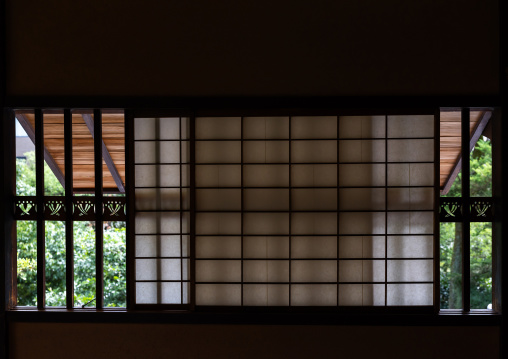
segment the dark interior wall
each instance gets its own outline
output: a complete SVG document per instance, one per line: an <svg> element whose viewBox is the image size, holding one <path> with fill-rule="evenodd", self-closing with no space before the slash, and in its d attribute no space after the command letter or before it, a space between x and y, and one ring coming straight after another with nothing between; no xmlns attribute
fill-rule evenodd
<svg viewBox="0 0 508 359"><path fill-rule="evenodd" d="M74 358L219 358L336 358L410 358L414 359L445 358L479 358L486 359L499 357L498 342L499 330L495 327L429 327L301 326L257 325L253 326L227 325L94 324L61 324L17 323L10 326L10 344L11 359L24 358Z"/></svg>
<svg viewBox="0 0 508 359"><path fill-rule="evenodd" d="M82 0L62 1L7 0L6 96L229 96L422 95L495 95L499 92L498 0L351 0L341 1L297 0L217 1L197 0L175 1ZM460 357L493 358L498 356L499 339L497 327L241 326L203 325L10 323L9 329L11 358L62 358L101 357L183 357L187 358L218 357L266 358L273 357L326 357L342 354L346 357L407 358L447 358Z"/></svg>
<svg viewBox="0 0 508 359"><path fill-rule="evenodd" d="M7 0L7 95L106 96L231 96L412 95L492 95L498 92L498 64L499 42L498 0L342 0L319 1L313 0L264 0L248 1L168 0L164 1L86 0L60 1Z"/></svg>

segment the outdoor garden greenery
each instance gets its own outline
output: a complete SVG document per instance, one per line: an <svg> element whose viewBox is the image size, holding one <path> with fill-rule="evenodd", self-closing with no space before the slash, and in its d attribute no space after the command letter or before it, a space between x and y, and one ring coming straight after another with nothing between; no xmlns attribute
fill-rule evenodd
<svg viewBox="0 0 508 359"><path fill-rule="evenodd" d="M104 301L106 307L126 307L126 269L125 222L104 222ZM74 221L74 296L75 306L94 307L96 278L95 273L95 223L83 221ZM17 305L22 306L37 306L37 258L36 221L17 221ZM46 221L46 306L66 306L65 233L65 221ZM25 159L17 159L16 168L16 183L18 196L35 196L35 169L34 152L28 152ZM64 189L54 175L49 167L45 165L44 175L45 179L45 195L64 196Z"/></svg>

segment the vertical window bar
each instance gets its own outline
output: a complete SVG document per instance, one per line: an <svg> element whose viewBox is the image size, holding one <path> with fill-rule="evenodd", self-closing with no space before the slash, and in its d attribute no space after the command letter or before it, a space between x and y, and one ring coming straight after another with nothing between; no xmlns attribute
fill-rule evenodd
<svg viewBox="0 0 508 359"><path fill-rule="evenodd" d="M337 286L337 308L340 304L339 300L340 290L339 291L340 286L339 283L340 251L339 247L340 241L339 231L340 225L339 217L340 213L340 209L339 205L340 201L339 194L339 155L340 151L339 140L340 136L339 125L340 118L341 117L337 116L337 128L336 132L337 140L337 154L336 169L337 203L337 213L336 217L337 225L337 231L336 235L337 241L336 245L337 245L336 249L337 267L336 272L337 278L336 276Z"/></svg>
<svg viewBox="0 0 508 359"><path fill-rule="evenodd" d="M190 281L191 285L190 292L190 305L191 311L195 309L196 298L195 291L196 293L195 274L195 263L196 253L195 249L196 231L195 225L196 211L196 195L195 166L196 162L195 157L195 116L193 113L189 120L190 153L189 185L190 183L190 263Z"/></svg>
<svg viewBox="0 0 508 359"><path fill-rule="evenodd" d="M181 296L180 303L184 305L184 274L183 265L184 261L183 256L183 214L184 216L182 186L183 186L182 179L182 172L183 168L182 163L182 152L183 148L182 135L182 117L179 117L179 178L179 198L180 220L180 236L179 234L180 240L180 277L181 283L180 281Z"/></svg>
<svg viewBox="0 0 508 359"><path fill-rule="evenodd" d="M66 303L67 309L72 309L74 306L74 249L73 231L74 233L72 214L73 216L73 184L72 131L72 115L70 109L64 109L64 147L65 157L64 161L65 175L65 223L66 263Z"/></svg>
<svg viewBox="0 0 508 359"><path fill-rule="evenodd" d="M385 177L384 181L385 185L384 192L385 190L385 199L384 197L385 205L384 211L385 219L385 225L384 223L385 231L385 237L384 260L385 264L384 269L385 270L384 277L384 296L385 306L387 306L388 288L387 286L388 278L387 262L388 258L387 253L388 255L388 245L387 241L388 233L388 137L389 139L388 132L388 117L389 116L385 115L385 133L384 137L385 145Z"/></svg>
<svg viewBox="0 0 508 359"><path fill-rule="evenodd" d="M161 209L162 211L161 202L160 189L161 185L160 181L161 175L161 154L160 150L162 144L160 138L161 126L161 122L158 116L155 120L155 139L156 143L155 148L155 161L157 164L155 168L156 184L159 194L156 198L156 215L156 256L157 300L157 304L161 304L162 300L162 285L161 281L162 275L161 260L162 262L161 255L162 227L161 222Z"/></svg>
<svg viewBox="0 0 508 359"><path fill-rule="evenodd" d="M440 199L440 140L440 109L437 107L434 117L434 198L434 220L433 233L434 241L433 239L434 249L433 253L434 261L434 275L433 273L434 284L433 288L434 292L434 302L435 314L439 313L440 307L440 231L439 211Z"/></svg>
<svg viewBox="0 0 508 359"><path fill-rule="evenodd" d="M95 179L95 214L96 218L95 222L96 226L96 308L99 309L103 308L104 304L103 269L103 185L102 142L102 115L100 109L94 109L94 127L93 132L94 136L94 157Z"/></svg>
<svg viewBox="0 0 508 359"><path fill-rule="evenodd" d="M136 295L135 288L135 262L134 258L135 254L135 240L134 235L135 231L134 226L134 197L135 193L134 172L134 119L131 111L126 110L124 119L125 123L125 152L126 189L126 206L127 210L126 227L126 245L127 263L126 267L127 289L127 309L133 309L135 302Z"/></svg>
<svg viewBox="0 0 508 359"><path fill-rule="evenodd" d="M288 162L289 174L288 182L289 190L289 223L288 230L289 236L288 251L289 251L288 255L289 261L288 268L288 279L289 285L288 292L289 294L288 307L291 308L292 304L291 298L292 294L292 227L292 179L292 116L289 116L288 128L289 132L288 136L289 138L289 146L288 150L289 154L289 164Z"/></svg>
<svg viewBox="0 0 508 359"><path fill-rule="evenodd" d="M241 195L241 229L240 227L241 235L241 254L240 252L241 260L241 306L245 305L244 304L244 244L244 149L243 132L244 120L243 115L240 120L241 121L240 126L240 132L241 157L240 177Z"/></svg>
<svg viewBox="0 0 508 359"><path fill-rule="evenodd" d="M36 169L36 199L37 221L37 307L40 310L45 308L45 288L46 284L45 273L45 235L44 206L44 143L43 120L43 113L41 109L37 109L34 111L35 123L35 147Z"/></svg>
<svg viewBox="0 0 508 359"><path fill-rule="evenodd" d="M463 211L462 232L463 233L462 240L462 292L463 310L466 312L470 311L470 214L470 143L470 108L462 108L461 115L461 145L462 167L462 207Z"/></svg>

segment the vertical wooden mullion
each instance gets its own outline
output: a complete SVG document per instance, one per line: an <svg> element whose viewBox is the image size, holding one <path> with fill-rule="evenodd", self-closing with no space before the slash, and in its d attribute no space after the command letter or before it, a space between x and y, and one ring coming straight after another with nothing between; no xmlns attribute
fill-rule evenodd
<svg viewBox="0 0 508 359"><path fill-rule="evenodd" d="M125 111L125 158L126 182L126 207L127 211L126 222L126 252L127 256L126 260L127 294L127 309L133 309L135 305L136 292L135 283L135 237L134 204L135 189L134 176L135 171L134 162L134 119L131 111Z"/></svg>
<svg viewBox="0 0 508 359"><path fill-rule="evenodd" d="M440 109L437 108L434 117L434 208L434 225L433 229L434 245L434 250L433 254L434 260L434 274L433 272L434 284L433 288L434 294L434 311L437 315L440 309L440 225L439 216L440 194Z"/></svg>
<svg viewBox="0 0 508 359"><path fill-rule="evenodd" d="M43 117L43 113L41 109L36 109L34 112L35 124L35 148L36 182L36 200L37 222L37 306L39 310L45 309L45 289L46 285L45 274L45 232L44 209L44 138Z"/></svg>
<svg viewBox="0 0 508 359"><path fill-rule="evenodd" d="M196 299L195 268L195 253L196 231L195 225L196 223L196 198L195 187L196 183L195 178L195 157L196 159L195 150L195 118L194 114L189 119L190 155L189 161L190 161L189 175L190 195L190 284L190 309L195 311Z"/></svg>
<svg viewBox="0 0 508 359"><path fill-rule="evenodd" d="M292 270L292 233L291 229L292 225L292 132L291 134L292 126L291 127L292 120L292 116L289 116L289 121L288 125L289 135L288 133L289 141L289 145L288 154L289 158L288 162L289 176L288 180L289 190L289 219L288 232L289 236L288 251L288 257L289 261L288 266L288 280L289 284L288 293L288 305L291 310L291 300L292 278L291 274Z"/></svg>
<svg viewBox="0 0 508 359"><path fill-rule="evenodd" d="M389 116L385 115L385 134L384 138L385 144L385 189L384 187L385 193L385 206L384 210L385 218L385 241L384 256L385 268L384 279L385 293L384 297L385 306L388 306L387 300L388 294L388 286L387 288L388 280L388 272L387 268L388 258L387 254L388 248L387 238L388 236L388 179L388 117Z"/></svg>
<svg viewBox="0 0 508 359"><path fill-rule="evenodd" d="M161 143L160 134L161 126L159 116L155 120L155 151L156 173L155 175L156 179L155 183L157 192L156 199L156 210L155 214L156 218L156 267L157 304L161 304L162 300L162 285L161 281L162 276L161 259L161 241L162 237L161 235L162 231L161 216L161 198L160 194L161 186L160 180L161 176Z"/></svg>
<svg viewBox="0 0 508 359"><path fill-rule="evenodd" d="M244 307L244 283L243 285L244 279L244 142L243 137L244 117L242 116L240 120L241 122L241 132L240 136L241 150L241 176L240 181L241 181L240 185L241 189L241 229L240 227L241 233L241 254L240 252L241 258L241 306ZM266 147L266 141L265 144Z"/></svg>
<svg viewBox="0 0 508 359"><path fill-rule="evenodd" d="M461 145L462 167L462 208L463 212L462 231L462 290L463 310L466 312L470 311L470 108L462 108L461 115Z"/></svg>
<svg viewBox="0 0 508 359"><path fill-rule="evenodd" d="M336 167L337 165L336 172L336 186L337 194L336 192L337 208L337 214L336 218L337 224L337 231L336 256L337 266L336 270L337 292L337 307L340 305L339 300L340 291L339 288L339 266L340 262L339 258L340 256L339 243L340 239L339 235L340 221L339 202L340 204L339 191L339 146L340 139L339 122L339 116L337 116L337 127L336 131L337 141L337 154Z"/></svg>
<svg viewBox="0 0 508 359"><path fill-rule="evenodd" d="M181 294L180 303L184 305L184 297L183 292L184 288L183 265L183 225L183 215L184 213L183 208L182 185L183 187L182 178L182 155L183 143L187 143L182 141L182 117L179 117L179 188L179 198L180 220L180 236L179 234L180 240L180 280L181 280L180 284Z"/></svg>
<svg viewBox="0 0 508 359"><path fill-rule="evenodd" d="M72 115L70 109L64 109L64 139L65 187L65 217L66 269L66 303L67 309L72 309L74 306L74 249L73 232L74 232L72 215L73 213L73 168L72 145Z"/></svg>
<svg viewBox="0 0 508 359"><path fill-rule="evenodd" d="M96 308L101 310L104 306L103 265L103 191L102 142L102 114L100 109L94 109L94 157L95 179L95 207L96 245Z"/></svg>

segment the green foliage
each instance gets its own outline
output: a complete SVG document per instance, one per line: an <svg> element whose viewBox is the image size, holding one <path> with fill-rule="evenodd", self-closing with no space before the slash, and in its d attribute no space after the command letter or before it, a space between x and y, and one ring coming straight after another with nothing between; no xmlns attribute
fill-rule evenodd
<svg viewBox="0 0 508 359"><path fill-rule="evenodd" d="M112 307L126 307L126 273L125 222L111 222L105 223L104 236L104 283L105 305ZM74 298L76 307L90 302L87 307L94 307L96 277L95 272L95 228L93 222L75 221L74 225ZM35 221L17 221L17 276L18 306L35 306L37 302L37 230ZM66 272L65 223L61 221L46 221L46 306L65 306L66 286ZM17 159L16 174L17 194L22 196L35 195L35 177L34 152L27 153L27 159ZM45 164L45 195L63 195L63 188L49 167Z"/></svg>
<svg viewBox="0 0 508 359"><path fill-rule="evenodd" d="M492 223L474 222L470 226L470 274L471 296L470 300L471 308L486 309L492 302ZM456 226L461 223L442 223L440 228L440 279L441 309L449 308L451 303L457 300L450 294L453 283L461 284L461 273L453 272L452 265L454 250L454 241L456 234ZM489 140L480 139L471 154L470 159L471 174L470 179L470 195L474 197L492 196L492 157L491 144ZM461 174L459 174L446 197L461 197Z"/></svg>

